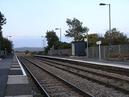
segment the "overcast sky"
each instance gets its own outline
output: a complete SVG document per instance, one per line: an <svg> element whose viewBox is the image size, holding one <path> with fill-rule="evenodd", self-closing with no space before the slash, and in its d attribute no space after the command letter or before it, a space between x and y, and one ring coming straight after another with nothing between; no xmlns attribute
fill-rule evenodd
<svg viewBox="0 0 129 97"><path fill-rule="evenodd" d="M12 36L12 37L8 39L13 40L13 42L15 47L41 47L43 46L43 42L41 38L41 36L45 36L45 32L48 30L53 30L59 26L62 30L62 41L70 41L70 39L65 37L64 36L65 32L68 28L66 23L66 19L68 18L73 19L74 17L78 19L82 22L83 22L83 26L87 26L90 30L89 29L89 33L93 33L104 34L107 29L108 31L108 6L99 6L99 3L103 2L104 3L110 3L111 5L112 28L115 27L122 32L123 32L128 35L129 29L129 0L0 0L0 10L4 15L7 19L7 24L3 26L3 33L4 37ZM58 35L59 37L59 31L56 31Z"/></svg>

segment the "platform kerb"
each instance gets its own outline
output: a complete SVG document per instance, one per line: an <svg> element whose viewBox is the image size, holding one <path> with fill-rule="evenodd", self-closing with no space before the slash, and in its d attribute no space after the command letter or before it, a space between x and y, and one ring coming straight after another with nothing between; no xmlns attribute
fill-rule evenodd
<svg viewBox="0 0 129 97"><path fill-rule="evenodd" d="M20 63L17 57L15 55L11 64L11 66L8 77L7 86L6 90L5 97L33 97L31 93L32 91L31 86L28 80L28 78L25 73L25 71L23 74L23 68Z"/></svg>

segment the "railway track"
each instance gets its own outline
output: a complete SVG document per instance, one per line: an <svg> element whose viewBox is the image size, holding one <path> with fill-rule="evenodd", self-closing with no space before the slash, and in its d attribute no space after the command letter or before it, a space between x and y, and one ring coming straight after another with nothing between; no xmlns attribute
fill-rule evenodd
<svg viewBox="0 0 129 97"><path fill-rule="evenodd" d="M35 63L36 62L35 60L31 60L27 58L19 57L21 58L19 58L21 62L26 68L32 76L36 81L42 90L44 91L45 97L95 97L89 93L86 92L80 89L73 84L70 83L66 80L47 70L41 66Z"/></svg>
<svg viewBox="0 0 129 97"><path fill-rule="evenodd" d="M82 77L87 79L98 83L101 84L105 85L107 87L113 88L118 91L121 92L125 93L125 94L129 95L129 78L128 76L124 76L122 72L122 75L120 74L105 71L101 70L99 70L92 68L87 67L83 65L83 67L81 64L81 66L78 64L65 63L61 61L57 61L56 59L56 61L42 58L40 58L40 61L56 68L69 72ZM128 95L127 97L129 97Z"/></svg>
<svg viewBox="0 0 129 97"><path fill-rule="evenodd" d="M98 83L101 84L105 85L105 86L113 88L119 91L124 93L129 94L129 78L128 76L124 76L119 74L112 73L100 70L86 67L82 66L81 66L78 64L71 64L58 61L56 61L48 59L41 59L40 57L40 61L45 63L51 66L58 68L62 70L67 71L74 74L90 80Z"/></svg>
<svg viewBox="0 0 129 97"><path fill-rule="evenodd" d="M129 76L129 68L127 67L128 68L123 68L123 66L117 66L104 63L107 65L103 65L103 63L93 62L81 61L73 59L63 58L57 57L43 56L38 55L40 56L36 55L38 56L34 56L38 58L43 58L52 60L68 63L73 64L77 65L76 64L81 66L84 67L95 68L93 69L101 70L114 73L126 76Z"/></svg>

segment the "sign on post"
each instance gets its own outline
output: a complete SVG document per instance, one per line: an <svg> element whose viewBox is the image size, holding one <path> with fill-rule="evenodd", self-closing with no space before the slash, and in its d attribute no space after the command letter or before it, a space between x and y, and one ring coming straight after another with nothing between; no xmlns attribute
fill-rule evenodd
<svg viewBox="0 0 129 97"><path fill-rule="evenodd" d="M101 41L97 41L96 44L99 45L101 44Z"/></svg>
<svg viewBox="0 0 129 97"><path fill-rule="evenodd" d="M102 42L101 41L97 41L96 44L99 45L99 60L101 60L101 47L100 46Z"/></svg>

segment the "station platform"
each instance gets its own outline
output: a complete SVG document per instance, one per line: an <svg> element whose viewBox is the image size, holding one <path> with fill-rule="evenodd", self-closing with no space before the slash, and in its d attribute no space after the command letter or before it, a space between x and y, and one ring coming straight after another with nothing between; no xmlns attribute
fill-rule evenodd
<svg viewBox="0 0 129 97"><path fill-rule="evenodd" d="M117 60L110 60L100 59L102 60L92 58L88 58L85 56L71 56L66 58L70 59L79 60L80 60L88 62L93 62L100 63L111 64L115 64L122 65L129 66L129 60L123 61L118 60L120 61ZM64 56L64 58L65 58L65 57Z"/></svg>
<svg viewBox="0 0 129 97"><path fill-rule="evenodd" d="M41 55L37 55L35 56L44 57L52 58L56 59L67 60L71 61L80 62L86 63L99 65L106 66L116 67L125 69L129 69L129 60L125 61L116 61L102 60L103 59L99 60L99 59L88 58L85 56L47 56Z"/></svg>
<svg viewBox="0 0 129 97"><path fill-rule="evenodd" d="M75 61L79 60L78 61L87 63L96 64L104 66L108 66L121 68L125 69L129 69L129 60L123 61L107 60L101 59L102 60L90 58L77 56L72 56L67 59L77 60Z"/></svg>
<svg viewBox="0 0 129 97"><path fill-rule="evenodd" d="M6 58L0 61L0 76L3 76L1 77L0 78L0 97L33 97L30 83L29 82L28 78L22 66L16 56L11 56L8 58Z"/></svg>
<svg viewBox="0 0 129 97"><path fill-rule="evenodd" d="M5 92L6 88L6 85L8 77L8 72L10 68L11 64L10 64L12 61L12 56L10 56L5 59L0 59L0 97L4 97Z"/></svg>

